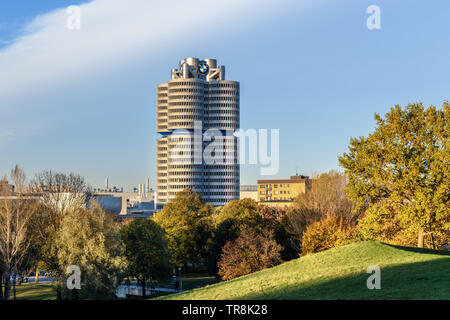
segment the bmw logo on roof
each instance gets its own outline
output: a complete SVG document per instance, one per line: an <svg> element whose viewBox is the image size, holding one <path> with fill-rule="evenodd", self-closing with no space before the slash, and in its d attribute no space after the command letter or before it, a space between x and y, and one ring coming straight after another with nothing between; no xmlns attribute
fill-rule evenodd
<svg viewBox="0 0 450 320"><path fill-rule="evenodd" d="M200 62L198 66L198 70L201 74L205 74L208 73L209 69L209 67L206 62Z"/></svg>

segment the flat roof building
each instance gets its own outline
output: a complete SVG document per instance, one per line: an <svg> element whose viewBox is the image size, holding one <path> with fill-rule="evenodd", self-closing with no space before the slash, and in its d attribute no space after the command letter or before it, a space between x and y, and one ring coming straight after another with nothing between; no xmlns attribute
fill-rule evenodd
<svg viewBox="0 0 450 320"><path fill-rule="evenodd" d="M258 201L258 198L257 185L241 185L240 188L240 199L244 199L248 198L253 200Z"/></svg>
<svg viewBox="0 0 450 320"><path fill-rule="evenodd" d="M273 207L287 207L291 205L295 198L300 194L308 192L311 188L311 179L307 176L300 175L290 176L290 179L280 179L258 180L257 190L258 198L258 202L265 205Z"/></svg>

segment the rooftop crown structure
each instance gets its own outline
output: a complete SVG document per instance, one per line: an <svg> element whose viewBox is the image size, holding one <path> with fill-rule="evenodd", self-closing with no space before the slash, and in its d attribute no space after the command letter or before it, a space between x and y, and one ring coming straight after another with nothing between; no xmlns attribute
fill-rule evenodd
<svg viewBox="0 0 450 320"><path fill-rule="evenodd" d="M239 166L237 156L237 139L233 134L235 130L239 128L239 82L225 80L225 66L217 66L216 59L207 59L187 58L179 62L179 68L171 70L171 80L157 86L157 132L162 135L157 141L157 175L156 200L158 204L164 204L173 199L178 191L188 188L202 195L205 201L217 206L223 205L232 200L239 199ZM205 160L205 154L210 156Z"/></svg>

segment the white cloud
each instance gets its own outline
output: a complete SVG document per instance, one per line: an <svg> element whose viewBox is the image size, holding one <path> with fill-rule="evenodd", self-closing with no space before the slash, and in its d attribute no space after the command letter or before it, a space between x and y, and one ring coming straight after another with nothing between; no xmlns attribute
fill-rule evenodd
<svg viewBox="0 0 450 320"><path fill-rule="evenodd" d="M238 22L253 19L259 14L263 14L272 6L279 5L279 1L235 0L216 1L206 0L186 1L182 0L166 1L132 0L99 0L81 5L81 30L68 30L67 25L68 14L65 7L38 17L24 28L24 33L14 43L0 52L0 98L10 99L31 89L36 90L36 86L43 88L69 81L75 77L82 77L102 70L127 59L144 50L148 53L148 59L158 52L160 46L182 42L187 34L199 32L199 42L202 35L217 31L218 27L231 29L238 27ZM6 104L0 102L0 109L7 108Z"/></svg>
<svg viewBox="0 0 450 320"><path fill-rule="evenodd" d="M194 38L202 47L207 46L201 41L206 37L217 37L220 42L220 36L232 32L239 31L246 23L266 17L282 7L281 3L292 0L222 0L218 1L206 0L159 0L96 0L80 6L81 10L81 30L68 30L67 25L68 14L66 8L61 8L37 17L23 28L22 34L0 51L0 129L12 132L20 130L22 138L31 135L58 121L58 115L51 116L51 110L70 109L68 102L73 94L73 87L102 86L91 79L112 70L117 70L135 59L156 64L165 54L164 50L181 48ZM3 135L3 144L12 140Z"/></svg>

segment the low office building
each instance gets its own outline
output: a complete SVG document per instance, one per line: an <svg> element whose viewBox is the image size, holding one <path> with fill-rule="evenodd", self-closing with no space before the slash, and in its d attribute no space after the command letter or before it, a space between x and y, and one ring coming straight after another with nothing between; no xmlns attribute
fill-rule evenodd
<svg viewBox="0 0 450 320"><path fill-rule="evenodd" d="M311 188L311 179L307 176L300 175L290 176L290 179L280 179L262 180L258 180L257 191L259 203L272 207L287 207L291 205L296 197L300 194L308 192Z"/></svg>

